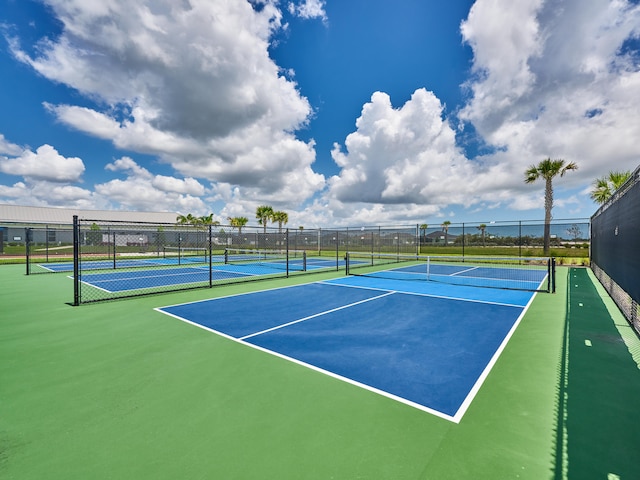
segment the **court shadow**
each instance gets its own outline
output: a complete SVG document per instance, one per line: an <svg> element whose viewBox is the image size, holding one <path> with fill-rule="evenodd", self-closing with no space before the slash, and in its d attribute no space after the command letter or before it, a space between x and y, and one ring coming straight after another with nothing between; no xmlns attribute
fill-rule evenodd
<svg viewBox="0 0 640 480"><path fill-rule="evenodd" d="M640 462L637 457L637 450L640 443L640 409L637 404L640 397L640 371L621 335L621 329L632 328L612 318L586 269L574 268L569 270L566 318L563 353L560 364L555 460L552 479L594 479L623 480L640 478Z"/></svg>

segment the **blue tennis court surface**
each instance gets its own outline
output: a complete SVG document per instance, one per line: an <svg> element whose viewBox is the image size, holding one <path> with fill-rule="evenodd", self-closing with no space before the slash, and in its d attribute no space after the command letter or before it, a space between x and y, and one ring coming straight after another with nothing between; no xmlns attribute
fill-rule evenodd
<svg viewBox="0 0 640 480"><path fill-rule="evenodd" d="M112 261L92 261L82 265L82 271L81 280L84 285L88 285L110 293L149 289L178 285L205 283L209 282L210 277L213 282L247 277L272 275L279 272L284 273L287 269L286 261L273 261L261 263L215 264L211 265L211 276L209 265L202 262L187 263L178 265L176 260L166 259L147 259L144 260L119 261L118 268L114 270ZM315 259L308 262L306 266L307 271L331 268L336 266L335 259ZM68 263L48 264L47 269L59 272L73 272L73 264ZM303 267L302 260L289 260L288 267L291 272L300 271ZM125 268L132 266L137 268Z"/></svg>
<svg viewBox="0 0 640 480"><path fill-rule="evenodd" d="M333 280L158 308L162 312L248 345L267 351L455 422L459 422L518 323L534 293L421 282L373 279L364 277L347 277Z"/></svg>

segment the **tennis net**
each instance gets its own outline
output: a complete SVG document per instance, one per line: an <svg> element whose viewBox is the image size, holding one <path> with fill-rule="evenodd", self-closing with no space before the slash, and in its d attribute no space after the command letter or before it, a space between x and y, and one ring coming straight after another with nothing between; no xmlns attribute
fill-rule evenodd
<svg viewBox="0 0 640 480"><path fill-rule="evenodd" d="M357 275L396 280L427 281L459 285L530 291L555 292L555 259L549 258L517 257L482 257L430 256L347 252L346 257L346 275Z"/></svg>
<svg viewBox="0 0 640 480"><path fill-rule="evenodd" d="M165 246L163 249L163 258L175 261L177 264L190 263L208 263L209 255L207 248L201 247L179 247Z"/></svg>
<svg viewBox="0 0 640 480"><path fill-rule="evenodd" d="M286 270L307 271L306 258L306 251L302 250L278 249L255 249L233 248L226 248L224 256L225 264L248 266L256 266L281 270Z"/></svg>

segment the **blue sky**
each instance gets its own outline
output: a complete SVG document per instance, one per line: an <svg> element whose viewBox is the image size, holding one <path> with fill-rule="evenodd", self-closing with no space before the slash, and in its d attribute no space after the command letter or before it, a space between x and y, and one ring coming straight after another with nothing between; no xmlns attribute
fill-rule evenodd
<svg viewBox="0 0 640 480"><path fill-rule="evenodd" d="M588 196L593 180L613 170L632 170L640 164L640 8L637 0L476 0L429 1L423 0L182 0L41 0L0 0L0 106L0 203L28 205L209 214L224 223L228 217L246 216L253 225L257 205L267 204L289 213L289 225L313 227L543 219L543 184L524 185L525 168L550 156L576 162L580 168L555 181L554 218L588 218L596 208Z"/></svg>

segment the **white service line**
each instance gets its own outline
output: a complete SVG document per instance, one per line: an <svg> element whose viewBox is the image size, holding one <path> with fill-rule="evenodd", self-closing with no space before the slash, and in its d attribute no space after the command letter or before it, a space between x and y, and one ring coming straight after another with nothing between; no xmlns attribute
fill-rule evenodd
<svg viewBox="0 0 640 480"><path fill-rule="evenodd" d="M280 325L239 338L239 340L244 340L266 333L282 328L298 323L317 317L324 315L347 308L351 307L387 296L397 293L393 291L389 291L383 294L373 297L349 304L345 305L329 310L315 314Z"/></svg>

